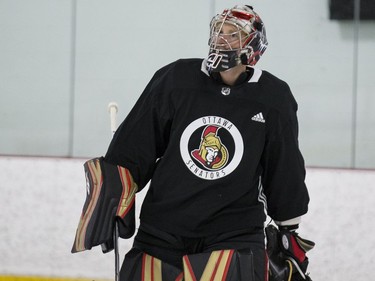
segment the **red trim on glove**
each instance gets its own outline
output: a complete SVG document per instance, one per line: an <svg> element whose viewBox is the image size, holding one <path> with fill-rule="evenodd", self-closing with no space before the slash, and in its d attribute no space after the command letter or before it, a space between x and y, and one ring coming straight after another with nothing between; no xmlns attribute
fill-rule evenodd
<svg viewBox="0 0 375 281"><path fill-rule="evenodd" d="M298 244L295 237L292 234L291 236L291 240L292 246L291 244L292 252L294 255L298 260L301 264L304 261L306 257L305 253Z"/></svg>

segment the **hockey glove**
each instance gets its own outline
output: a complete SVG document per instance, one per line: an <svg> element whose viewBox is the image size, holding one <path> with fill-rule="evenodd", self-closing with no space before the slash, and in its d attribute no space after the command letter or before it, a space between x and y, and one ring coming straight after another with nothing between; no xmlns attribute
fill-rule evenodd
<svg viewBox="0 0 375 281"><path fill-rule="evenodd" d="M302 238L295 232L293 228L287 227L279 227L279 231L274 225L269 225L266 229L266 233L268 242L267 245L267 251L269 258L269 265L270 269L269 276L269 281L290 281L311 280L307 273L307 267L309 262L306 253L314 247L315 243L311 241Z"/></svg>
<svg viewBox="0 0 375 281"><path fill-rule="evenodd" d="M86 177L87 193L72 249L72 253L88 250L95 246L101 245L104 253L111 251L114 247L113 238L112 240L115 222L119 221L119 236L122 238L129 238L134 234L135 228L135 194L138 188L129 171L124 167L113 165L104 161L104 157L98 157L85 162L84 167Z"/></svg>

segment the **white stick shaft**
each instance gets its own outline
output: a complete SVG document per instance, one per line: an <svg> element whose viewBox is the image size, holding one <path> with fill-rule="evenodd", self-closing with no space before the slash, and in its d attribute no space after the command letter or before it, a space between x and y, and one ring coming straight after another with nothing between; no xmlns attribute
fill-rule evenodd
<svg viewBox="0 0 375 281"><path fill-rule="evenodd" d="M116 219L113 235L113 242L115 258L115 281L119 281L119 259L120 261L119 254L119 249L118 244L119 234L118 223ZM108 104L108 110L110 114L110 121L112 136L114 135L117 129L117 123L116 116L118 111L118 107L117 103L113 102L112 102Z"/></svg>
<svg viewBox="0 0 375 281"><path fill-rule="evenodd" d="M108 110L110 114L110 117L111 131L113 135L117 129L117 123L116 116L118 111L118 107L117 103L113 102L110 102L108 106Z"/></svg>

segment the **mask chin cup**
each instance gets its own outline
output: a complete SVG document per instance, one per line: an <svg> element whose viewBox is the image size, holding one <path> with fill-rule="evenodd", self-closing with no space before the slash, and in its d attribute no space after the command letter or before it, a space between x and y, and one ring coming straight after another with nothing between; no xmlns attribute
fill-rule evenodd
<svg viewBox="0 0 375 281"><path fill-rule="evenodd" d="M207 68L209 72L222 72L230 69L236 66L242 62L242 57L241 60L238 56L238 51L236 50L230 50L228 51L218 51L210 52L207 59Z"/></svg>

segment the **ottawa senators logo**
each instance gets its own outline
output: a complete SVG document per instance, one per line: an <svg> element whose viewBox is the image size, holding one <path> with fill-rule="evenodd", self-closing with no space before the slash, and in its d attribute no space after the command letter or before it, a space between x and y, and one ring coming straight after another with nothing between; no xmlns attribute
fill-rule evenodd
<svg viewBox="0 0 375 281"><path fill-rule="evenodd" d="M181 137L180 144L180 150L182 158L187 168L195 175L203 179L210 180L215 180L223 177L233 172L240 162L243 154L243 144L242 137L235 125L228 120L224 118L216 116L205 116L194 121L186 128Z"/></svg>
<svg viewBox="0 0 375 281"><path fill-rule="evenodd" d="M211 125L208 125L203 131L201 141L199 148L191 152L192 157L198 161L205 168L213 170L218 170L225 166L227 162L228 157L228 153L227 149L223 143L222 144L220 137L216 135L220 127Z"/></svg>

